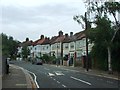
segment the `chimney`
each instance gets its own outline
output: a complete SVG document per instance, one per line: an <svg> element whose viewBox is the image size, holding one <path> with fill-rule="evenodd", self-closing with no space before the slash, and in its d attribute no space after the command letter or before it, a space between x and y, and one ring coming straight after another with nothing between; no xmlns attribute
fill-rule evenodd
<svg viewBox="0 0 120 90"><path fill-rule="evenodd" d="M70 37L73 36L73 32L70 32Z"/></svg>
<svg viewBox="0 0 120 90"><path fill-rule="evenodd" d="M26 38L26 42L29 41L29 38Z"/></svg>
<svg viewBox="0 0 120 90"><path fill-rule="evenodd" d="M67 32L65 35L65 38L69 37L68 36Z"/></svg>
<svg viewBox="0 0 120 90"><path fill-rule="evenodd" d="M49 36L47 39L50 40Z"/></svg>
<svg viewBox="0 0 120 90"><path fill-rule="evenodd" d="M47 37L44 38L47 39Z"/></svg>
<svg viewBox="0 0 120 90"><path fill-rule="evenodd" d="M63 34L63 32L61 31L59 31L59 36L62 36Z"/></svg>
<svg viewBox="0 0 120 90"><path fill-rule="evenodd" d="M41 34L40 39L44 39L44 35L42 35Z"/></svg>

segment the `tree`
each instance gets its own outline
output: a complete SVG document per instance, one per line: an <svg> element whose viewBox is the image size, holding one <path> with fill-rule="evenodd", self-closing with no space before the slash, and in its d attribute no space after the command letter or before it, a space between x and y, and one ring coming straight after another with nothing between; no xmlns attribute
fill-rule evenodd
<svg viewBox="0 0 120 90"><path fill-rule="evenodd" d="M112 72L111 59L111 49L113 48L111 48L113 44L113 41L118 31L120 30L119 23L116 18L115 13L118 11L120 11L120 3L116 2L106 2L102 5L100 6L99 7L97 2L96 2L91 4L94 6L91 7L91 11L94 12L95 12L96 16L95 14L95 18L94 23L96 24L96 28L94 28L90 30L89 31L89 37L91 40L92 41L96 44L99 45L104 44L107 49L108 53L108 68L110 74ZM114 25L118 28L116 30L112 27L112 23L108 17L107 13L108 13L112 14L115 19L116 24Z"/></svg>
<svg viewBox="0 0 120 90"><path fill-rule="evenodd" d="M18 43L20 43L18 41L14 40L12 36L7 36L6 34L2 33L1 32L0 37L2 41L2 45L1 43L2 47L1 45L2 49L2 55L7 57L14 58L16 56L17 52Z"/></svg>
<svg viewBox="0 0 120 90"><path fill-rule="evenodd" d="M29 54L30 56L30 51L28 47L26 46L28 45L26 45L22 47L22 55L24 59L27 59L28 57Z"/></svg>
<svg viewBox="0 0 120 90"><path fill-rule="evenodd" d="M114 46L115 45L115 41L118 45L120 45L118 41L113 39L118 38L117 34L120 30L120 23L118 21L116 17L116 12L120 12L120 3L118 2L109 2L101 3L101 5L100 5L96 2L92 2L88 1L88 6L87 10L89 11L86 11L93 14L94 12L94 16L95 16L93 21L91 22L85 17L81 15L79 16L75 16L73 19L75 20L83 26L89 27L86 33L86 35L90 40L90 42L94 43L94 44L92 52L96 58L97 57L99 60L98 56L99 57L102 59L106 59L106 54L107 56L108 54L107 60L108 58L108 69L110 73L112 72L111 59L111 54L114 49L113 44ZM108 13L114 17L115 21L116 22L112 22L108 17ZM93 28L90 28L91 23L92 23L97 27ZM81 19L85 22L85 26L83 23L82 24L80 19ZM105 51L105 53L99 53L103 51L104 51ZM98 49L101 48L103 49ZM105 56L105 57L101 57L104 56ZM114 44L113 43L114 40ZM107 51L107 54L106 52ZM96 52L98 53L95 53Z"/></svg>

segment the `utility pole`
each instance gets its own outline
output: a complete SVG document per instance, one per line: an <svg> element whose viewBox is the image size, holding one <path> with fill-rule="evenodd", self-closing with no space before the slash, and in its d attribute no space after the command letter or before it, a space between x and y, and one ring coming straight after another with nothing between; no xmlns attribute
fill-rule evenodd
<svg viewBox="0 0 120 90"><path fill-rule="evenodd" d="M81 18L81 14L80 16L78 15L77 15L73 17L73 19L83 26L83 29L85 25L85 31L86 43L86 64L85 62L86 66L86 71L89 71L89 66L88 53L88 39L87 32L88 30L91 26L89 21L90 17L90 13L89 8L90 10L90 4L91 0L86 0L85 3L89 3L85 6L87 7L87 12L85 12L84 18L83 22L84 20L85 24L86 25L82 24L80 20ZM87 15L88 15L88 16L87 17Z"/></svg>
<svg viewBox="0 0 120 90"><path fill-rule="evenodd" d="M88 53L88 39L87 35L88 25L87 17L87 13L85 11L85 31L86 43L86 71L89 71L89 66Z"/></svg>

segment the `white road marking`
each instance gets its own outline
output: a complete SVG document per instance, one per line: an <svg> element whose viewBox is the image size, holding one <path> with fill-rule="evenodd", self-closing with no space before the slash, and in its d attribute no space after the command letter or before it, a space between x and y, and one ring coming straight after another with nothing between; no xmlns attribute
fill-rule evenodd
<svg viewBox="0 0 120 90"><path fill-rule="evenodd" d="M116 77L108 77L108 76L106 76L103 74L103 75L98 75L98 74L90 74L90 73L85 73L85 74L87 74L87 75L94 75L94 76L105 77L105 78L111 78L111 79L120 80L120 79L117 78ZM65 68L61 67L61 69L63 69L63 70L67 70L67 71L80 72L80 73L84 73L84 72L81 72L76 70L66 69ZM51 65L51 66L54 66L54 65ZM86 71L85 71L86 72ZM104 76L103 76L104 75Z"/></svg>
<svg viewBox="0 0 120 90"><path fill-rule="evenodd" d="M63 73L59 72L55 72L56 75L65 75Z"/></svg>
<svg viewBox="0 0 120 90"><path fill-rule="evenodd" d="M34 81L38 89L39 87L39 86L36 80L37 76L32 72L28 70L18 66L20 68L23 70L25 70L29 73L31 73L34 77Z"/></svg>
<svg viewBox="0 0 120 90"><path fill-rule="evenodd" d="M71 76L70 78L71 78L78 81L82 82L89 85L93 85L92 84L86 81L76 78Z"/></svg>
<svg viewBox="0 0 120 90"><path fill-rule="evenodd" d="M49 73L48 72L49 76L55 76L55 74Z"/></svg>
<svg viewBox="0 0 120 90"><path fill-rule="evenodd" d="M63 87L67 87L66 86L62 84Z"/></svg>
<svg viewBox="0 0 120 90"><path fill-rule="evenodd" d="M37 77L33 72L26 70L27 71L32 74L33 74L34 78L34 82L36 83L37 88L39 88L39 86L36 79L37 79Z"/></svg>
<svg viewBox="0 0 120 90"><path fill-rule="evenodd" d="M57 83L60 83L58 80Z"/></svg>

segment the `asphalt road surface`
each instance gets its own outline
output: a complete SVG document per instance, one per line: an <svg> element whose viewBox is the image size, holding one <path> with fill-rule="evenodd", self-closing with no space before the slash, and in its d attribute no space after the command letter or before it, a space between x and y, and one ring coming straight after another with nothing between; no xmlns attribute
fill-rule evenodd
<svg viewBox="0 0 120 90"><path fill-rule="evenodd" d="M90 75L83 73L77 72L76 70L66 69L66 67L58 67L54 65L45 64L41 65L36 65L29 63L31 62L18 61L14 61L13 64L16 65L17 65L24 68L24 69L29 70L29 71L34 73L36 76L36 80L39 86L39 88L117 88L119 87L118 84L119 83L118 80L111 79L103 77L96 76ZM33 78L35 77L31 74L33 77Z"/></svg>

